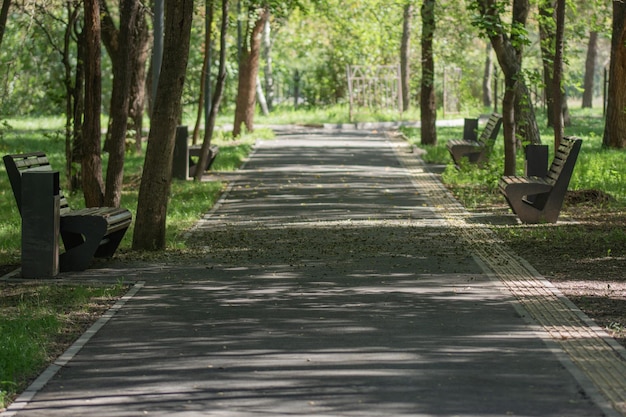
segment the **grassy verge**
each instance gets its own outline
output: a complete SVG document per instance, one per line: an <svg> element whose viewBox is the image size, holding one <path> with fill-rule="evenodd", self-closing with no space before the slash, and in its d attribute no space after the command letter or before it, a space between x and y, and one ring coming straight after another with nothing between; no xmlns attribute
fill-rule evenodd
<svg viewBox="0 0 626 417"><path fill-rule="evenodd" d="M599 115L576 109L572 111L572 125L566 129L566 135L577 136L583 139L583 145L569 186L570 190L599 190L612 196L619 205L626 205L626 172L623 167L626 156L623 150L603 149L602 144L602 134L604 127L604 121ZM461 138L463 127L441 127L437 129L438 143L434 146L420 146L420 128L400 128L408 140L425 150L424 160L427 162L447 165L443 178L444 182L453 188L458 189L464 204L471 207L489 202L494 196L498 199L497 184L503 170L503 140L496 141L490 163L482 170L470 164L462 166L460 170L453 166L445 144L448 140ZM542 143L549 145L549 154L553 155L553 133L551 128L543 128L541 132ZM521 151L518 156L517 172L523 172L524 161ZM538 119L539 126L546 126L545 120Z"/></svg>
<svg viewBox="0 0 626 417"><path fill-rule="evenodd" d="M0 282L0 309L3 313L0 317L0 332L2 336L0 346L0 410L10 402L16 394L24 390L31 380L85 331L87 327L121 296L126 291L127 287L121 280L117 285L101 287L78 285L29 284Z"/></svg>
<svg viewBox="0 0 626 417"><path fill-rule="evenodd" d="M0 283L0 409L5 407L55 358L60 354L96 319L126 291L127 287L123 282L113 285L99 287L78 285L6 281ZM181 237L202 215L208 211L219 197L225 185L220 182L173 181L168 211L166 239L167 251L186 251L185 241ZM0 150L1 154L29 152L39 150L46 152L54 168L62 171L64 156L64 144L54 120L45 122L39 121L34 125L24 122L15 124L20 128L4 124L0 131ZM6 173L0 172L0 238L0 265L20 265L20 232L21 222ZM272 132L261 129L253 134L249 134L234 140L228 134L219 134L213 142L220 146L220 152L212 168L213 171L234 171L250 153L256 139L272 137ZM126 158L124 185L121 205L136 213L136 203L143 162L143 155L128 154ZM131 227L121 244L117 256L132 260L146 255L130 251L133 231ZM68 195L72 207L83 207L82 195Z"/></svg>

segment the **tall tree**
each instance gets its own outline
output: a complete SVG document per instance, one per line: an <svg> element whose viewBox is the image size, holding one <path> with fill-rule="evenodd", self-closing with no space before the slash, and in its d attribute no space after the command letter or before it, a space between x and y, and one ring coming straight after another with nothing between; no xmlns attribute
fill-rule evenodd
<svg viewBox="0 0 626 417"><path fill-rule="evenodd" d="M421 143L425 145L433 145L437 143L436 120L436 101L434 75L433 39L436 26L435 17L435 0L424 0L421 8L422 26L421 46L422 52L421 64L422 68L422 72L420 100L421 118Z"/></svg>
<svg viewBox="0 0 626 417"><path fill-rule="evenodd" d="M101 110L101 51L100 16L98 0L84 0L84 37L85 45L84 49L85 75L85 108L83 132L81 166L82 176L82 185L86 207L102 206L104 199L101 153L101 124L100 120Z"/></svg>
<svg viewBox="0 0 626 417"><path fill-rule="evenodd" d="M556 82L561 82L561 80L556 81L556 76L562 72L562 62L557 65L556 55L560 53L562 57L562 45L559 46L557 39L559 28L557 20L558 2L561 0L542 0L538 3L539 15L539 28L541 41L540 44L544 81L544 92L546 99L546 104L547 126L559 129L561 124L568 125L570 124L569 112L567 102L564 98L561 90L557 91L554 86ZM555 110L555 106L562 109L560 114Z"/></svg>
<svg viewBox="0 0 626 417"><path fill-rule="evenodd" d="M505 91L503 101L503 127L505 150L505 158L504 175L514 175L516 170L517 133L529 143L540 143L539 132L528 90L523 78L522 67L523 47L528 44L527 33L525 26L530 7L528 0L513 0L512 11L512 24L508 26L510 34L506 30L507 26L501 19L505 4L496 0L474 0L471 4L472 8L478 11L479 15L474 23L488 36L490 40L505 78Z"/></svg>
<svg viewBox="0 0 626 417"><path fill-rule="evenodd" d="M131 30L133 43L125 46L120 40L120 30L116 26L113 16L106 0L100 0L102 19L102 40L111 59L114 74L119 71L118 66L125 61L117 56L125 53L123 49L130 47L134 50L130 55L131 78L129 90L128 123L127 131L133 131L135 138L135 152L142 153L143 120L146 96L147 64L149 57L152 37L148 27L148 8L140 3L139 9L135 16L135 24ZM109 113L113 114L115 104L111 102ZM107 140L111 135L111 118ZM109 145L105 143L105 148ZM128 133L127 137L132 136Z"/></svg>
<svg viewBox="0 0 626 417"><path fill-rule="evenodd" d="M220 46L219 69L209 114L205 128L205 133L198 163L200 167L206 166L207 161L210 157L211 142L219 109L223 96L226 77L226 42L228 26L228 16L229 0L222 0L222 15L220 29ZM202 169L196 169L194 180L200 181L203 174Z"/></svg>
<svg viewBox="0 0 626 417"><path fill-rule="evenodd" d="M598 31L592 30L589 35L585 65L585 70L582 103L582 108L592 108L593 104L595 73L595 68L597 53Z"/></svg>
<svg viewBox="0 0 626 417"><path fill-rule="evenodd" d="M401 88L402 94L402 111L408 111L410 104L410 46L411 30L413 15L413 5L411 0L410 0L404 5L403 16L403 26L401 42L400 55Z"/></svg>
<svg viewBox="0 0 626 417"><path fill-rule="evenodd" d="M493 49L490 43L486 43L485 48L485 61L483 75L482 91L483 101L483 106L488 107L492 107L492 92L493 72L492 51Z"/></svg>
<svg viewBox="0 0 626 417"><path fill-rule="evenodd" d="M609 70L609 81L605 127L603 138L603 146L613 148L626 148L626 2L615 0L613 2L613 16L611 46L611 56Z"/></svg>
<svg viewBox="0 0 626 417"><path fill-rule="evenodd" d="M129 113L130 97L134 58L136 51L135 33L141 5L139 0L121 0L120 5L120 23L117 53L113 57L113 85L111 103L111 122L108 143L106 149L109 153L104 203L107 206L116 207L120 205L123 177L124 160Z"/></svg>
<svg viewBox="0 0 626 417"><path fill-rule="evenodd" d="M264 66L263 70L264 76L264 84L266 95L266 101L269 112L273 109L274 101L274 78L273 71L272 48L273 42L270 22L269 18L265 24L263 31L263 36L262 40L263 48L262 52L263 56Z"/></svg>
<svg viewBox="0 0 626 417"><path fill-rule="evenodd" d="M139 192L136 218L133 239L133 250L162 250L165 246L166 217L172 177L172 162L175 136L189 53L190 36L193 11L193 0L178 0L176 1L167 1L165 7L165 25L163 45L163 63L154 100L148 144Z"/></svg>
<svg viewBox="0 0 626 417"><path fill-rule="evenodd" d="M210 98L205 99L210 93L210 76L212 45L212 38L211 34L213 21L213 0L205 0L205 32L203 52L204 57L202 65L198 102L198 106L196 116L196 120L193 131L192 138L192 144L197 144L200 131L200 126L202 115L208 116L208 111L210 111L210 106L209 102Z"/></svg>
<svg viewBox="0 0 626 417"><path fill-rule="evenodd" d="M555 150L557 149L564 135L564 114L563 110L565 101L562 86L563 59L564 39L565 11L565 0L557 0L555 16L556 24L554 61L553 68L553 83L552 87L554 100L553 116L554 122L554 132Z"/></svg>
<svg viewBox="0 0 626 417"><path fill-rule="evenodd" d="M242 46L239 66L238 83L233 133L234 136L240 136L242 123L248 131L254 130L254 112L256 100L256 85L259 67L262 33L266 21L269 17L269 5L265 4L263 5L253 5L249 6L248 21L252 23L251 29L248 35L244 37Z"/></svg>
<svg viewBox="0 0 626 417"><path fill-rule="evenodd" d="M2 5L0 9L0 44L1 46L4 34L4 33L6 29L6 23L7 23L11 0L3 0Z"/></svg>

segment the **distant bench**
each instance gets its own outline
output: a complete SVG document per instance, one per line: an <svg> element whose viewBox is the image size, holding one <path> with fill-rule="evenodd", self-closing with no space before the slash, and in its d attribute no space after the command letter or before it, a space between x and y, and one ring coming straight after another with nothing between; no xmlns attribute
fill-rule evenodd
<svg viewBox="0 0 626 417"><path fill-rule="evenodd" d="M186 180L190 177L194 177L199 168L204 172L208 171L219 153L219 147L215 145L210 146L207 160L204 167L198 167L201 151L201 145L193 145L189 146L188 131L187 126L178 126L176 130L175 144L173 154L172 177L181 180Z"/></svg>
<svg viewBox="0 0 626 417"><path fill-rule="evenodd" d="M503 176L499 182L499 190L505 197L510 207L523 223L538 223L542 222L553 223L557 221L581 146L582 140L575 137L565 137L560 143L546 177L524 176Z"/></svg>
<svg viewBox="0 0 626 417"><path fill-rule="evenodd" d="M493 113L489 118L483 130L477 140L468 140L464 139L458 140L451 140L447 142L447 148L456 166L459 166L462 158L467 158L468 162L477 164L481 164L487 161L493 149L494 145L502 124L502 118L499 114Z"/></svg>
<svg viewBox="0 0 626 417"><path fill-rule="evenodd" d="M201 153L201 145L193 145L188 148L189 166L189 176L194 177L199 166L198 165ZM208 171L213 163L219 152L219 147L216 145L211 145L209 148L209 154L205 165L202 169L202 173Z"/></svg>
<svg viewBox="0 0 626 417"><path fill-rule="evenodd" d="M124 208L98 207L71 210L67 200L60 192L60 220L59 227L65 250L60 256L59 262L61 271L79 271L87 269L94 257L103 258L108 258L112 257L132 221L132 215L130 211ZM22 210L21 198L22 194L22 173L29 171L52 171L48 158L42 151L33 153L6 155L3 159L20 214Z"/></svg>

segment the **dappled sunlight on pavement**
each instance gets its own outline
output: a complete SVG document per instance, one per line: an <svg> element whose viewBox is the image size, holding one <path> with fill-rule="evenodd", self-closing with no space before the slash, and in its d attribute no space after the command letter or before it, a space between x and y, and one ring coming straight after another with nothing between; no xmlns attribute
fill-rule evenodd
<svg viewBox="0 0 626 417"><path fill-rule="evenodd" d="M312 131L283 136L261 143L220 201L186 236L195 256L73 274L74 279L96 279L98 274L123 276L126 280L144 282L143 287L17 415L22 416L140 416L407 416L603 416L612 411L585 375L550 340L548 331L533 319L515 291L526 286L526 276L499 271L477 248L499 245L467 224L461 209L436 194L444 191L418 177L433 178L422 166L409 166L384 136L361 131L347 132ZM552 323L558 332L568 323ZM510 278L509 286L498 274Z"/></svg>

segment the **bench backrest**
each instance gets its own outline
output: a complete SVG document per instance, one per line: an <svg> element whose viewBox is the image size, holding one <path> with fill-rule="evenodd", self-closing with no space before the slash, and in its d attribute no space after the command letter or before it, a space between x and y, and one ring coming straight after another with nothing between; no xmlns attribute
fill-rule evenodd
<svg viewBox="0 0 626 417"><path fill-rule="evenodd" d="M561 205L568 188L573 171L582 143L581 139L574 137L564 137L555 153L555 156L545 179L554 188L548 193L537 195L533 204L538 207L542 207L545 210L560 210Z"/></svg>
<svg viewBox="0 0 626 417"><path fill-rule="evenodd" d="M11 185L12 189L18 208L21 214L22 177L21 176L25 171L38 170L53 171L45 152L33 152L33 153L21 154L5 155L3 159ZM60 201L60 212L63 213L70 211L69 203L59 189Z"/></svg>
<svg viewBox="0 0 626 417"><path fill-rule="evenodd" d="M502 123L502 116L496 113L490 114L490 116L478 140L482 144L486 146L493 145L499 133Z"/></svg>
<svg viewBox="0 0 626 417"><path fill-rule="evenodd" d="M484 158L485 160L489 158L494 146L495 142L500 130L502 123L502 116L496 113L492 113L489 118L486 125L481 133L480 137L478 138L478 142L483 145L485 154Z"/></svg>
<svg viewBox="0 0 626 417"><path fill-rule="evenodd" d="M546 180L554 186L560 178L567 176L567 181L569 184L569 177L571 177L576 160L582 143L581 139L574 137L564 137L560 143L558 148L555 152L555 156L547 174Z"/></svg>

